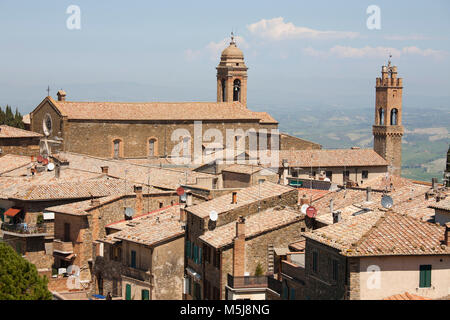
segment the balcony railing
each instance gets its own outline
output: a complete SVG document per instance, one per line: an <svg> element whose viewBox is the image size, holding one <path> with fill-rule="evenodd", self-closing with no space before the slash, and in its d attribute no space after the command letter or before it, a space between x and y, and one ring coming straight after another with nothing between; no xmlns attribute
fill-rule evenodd
<svg viewBox="0 0 450 320"><path fill-rule="evenodd" d="M2 223L1 228L1 230L8 232L10 232L27 235L40 234L45 234L47 229L43 226L39 225L29 225L24 223L18 224L16 224Z"/></svg>
<svg viewBox="0 0 450 320"><path fill-rule="evenodd" d="M73 246L72 242L65 242L61 240L57 239L56 238L53 242L53 251L54 251L67 254L69 253L73 253Z"/></svg>
<svg viewBox="0 0 450 320"><path fill-rule="evenodd" d="M151 275L149 271L147 271L135 268L129 267L124 267L123 270L123 275L127 277L135 279L146 282L150 282L151 278Z"/></svg>
<svg viewBox="0 0 450 320"><path fill-rule="evenodd" d="M227 283L230 288L238 289L241 288L266 288L268 284L268 279L267 281L268 276L247 276L235 277L229 274L228 273Z"/></svg>
<svg viewBox="0 0 450 320"><path fill-rule="evenodd" d="M273 291L281 295L282 289L282 282L278 280L273 277L269 277L267 278L268 282L268 286L267 287Z"/></svg>

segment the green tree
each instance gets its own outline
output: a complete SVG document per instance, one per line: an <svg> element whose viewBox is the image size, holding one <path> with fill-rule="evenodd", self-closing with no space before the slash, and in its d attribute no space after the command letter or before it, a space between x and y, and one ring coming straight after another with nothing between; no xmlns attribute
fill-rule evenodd
<svg viewBox="0 0 450 320"><path fill-rule="evenodd" d="M7 104L5 111L5 124L9 126L14 126L14 115L10 106L8 105Z"/></svg>
<svg viewBox="0 0 450 320"><path fill-rule="evenodd" d="M6 116L4 111L3 111L1 107L0 108L0 125L4 125L5 123Z"/></svg>
<svg viewBox="0 0 450 320"><path fill-rule="evenodd" d="M256 267L255 272L255 276L262 276L264 273L264 271L261 265L261 263L257 263L259 264Z"/></svg>
<svg viewBox="0 0 450 320"><path fill-rule="evenodd" d="M36 267L16 253L8 244L0 242L0 300L52 300L52 295L47 287L48 279L44 276L43 278L39 276Z"/></svg>
<svg viewBox="0 0 450 320"><path fill-rule="evenodd" d="M18 110L17 107L15 112L14 119L14 127L21 128L19 129L24 129L23 117L22 116Z"/></svg>

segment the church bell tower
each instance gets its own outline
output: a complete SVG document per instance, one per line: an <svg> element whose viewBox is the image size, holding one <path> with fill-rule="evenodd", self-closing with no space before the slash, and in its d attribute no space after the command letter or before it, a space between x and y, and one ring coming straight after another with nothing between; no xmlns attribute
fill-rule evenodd
<svg viewBox="0 0 450 320"><path fill-rule="evenodd" d="M397 66L391 66L391 61L389 61L387 66L382 66L382 71L381 78L376 78L376 93L375 116L375 123L373 126L374 146L374 150L388 162L389 166L389 173L400 176L402 163L402 139L404 131L402 124L402 99L403 79L397 77Z"/></svg>
<svg viewBox="0 0 450 320"><path fill-rule="evenodd" d="M236 45L233 33L232 32L230 45L222 52L220 62L217 68L217 102L234 102L232 101L241 102L246 108L247 102L247 66L245 65L243 53Z"/></svg>

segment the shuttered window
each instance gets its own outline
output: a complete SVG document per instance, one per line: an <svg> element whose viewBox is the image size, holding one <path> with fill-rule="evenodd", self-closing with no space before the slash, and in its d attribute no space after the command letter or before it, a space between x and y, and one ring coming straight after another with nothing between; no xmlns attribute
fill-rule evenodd
<svg viewBox="0 0 450 320"><path fill-rule="evenodd" d="M126 300L131 300L131 286L130 284L126 284Z"/></svg>
<svg viewBox="0 0 450 320"><path fill-rule="evenodd" d="M432 266L430 265L421 265L420 268L420 274L419 287L422 288L427 288L431 287L431 274Z"/></svg>
<svg viewBox="0 0 450 320"><path fill-rule="evenodd" d="M149 290L143 289L141 295L142 300L149 300Z"/></svg>
<svg viewBox="0 0 450 320"><path fill-rule="evenodd" d="M136 251L132 250L131 251L131 265L129 265L133 268L136 268Z"/></svg>
<svg viewBox="0 0 450 320"><path fill-rule="evenodd" d="M313 262L312 260L313 264L312 267L313 271L317 273L318 271L318 254L317 252L313 252L312 258L313 256Z"/></svg>
<svg viewBox="0 0 450 320"><path fill-rule="evenodd" d="M191 243L188 239L186 242L186 257L189 258L191 257Z"/></svg>

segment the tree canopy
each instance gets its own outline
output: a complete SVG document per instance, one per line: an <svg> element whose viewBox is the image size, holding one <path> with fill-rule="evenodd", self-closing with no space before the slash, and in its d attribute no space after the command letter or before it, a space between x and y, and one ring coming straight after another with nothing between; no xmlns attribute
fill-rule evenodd
<svg viewBox="0 0 450 320"><path fill-rule="evenodd" d="M52 300L52 295L47 287L48 279L45 277L40 277L35 266L15 252L12 247L5 243L0 242L0 300Z"/></svg>
<svg viewBox="0 0 450 320"><path fill-rule="evenodd" d="M24 129L23 117L20 113L16 107L15 113L13 113L12 109L8 104L5 108L5 112L0 106L0 125L6 125L17 128Z"/></svg>

